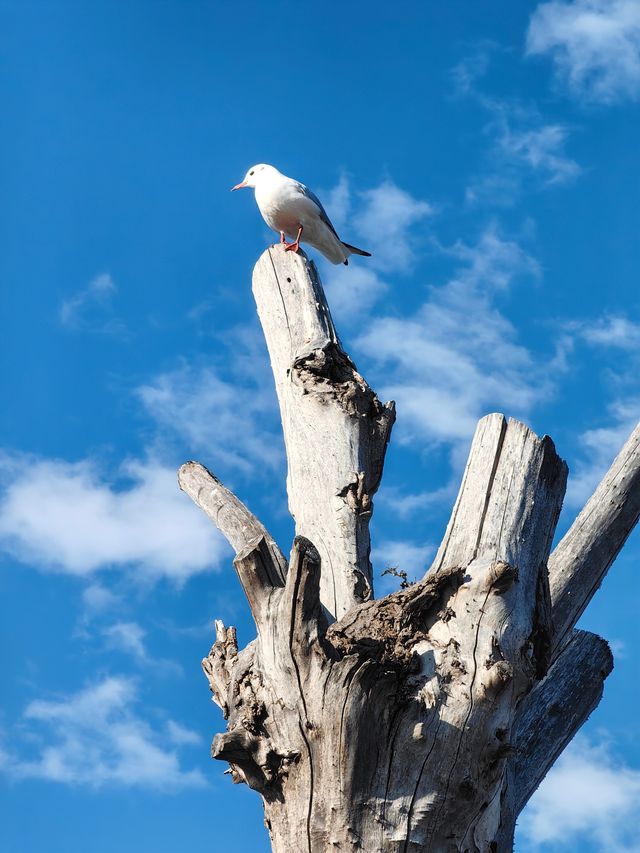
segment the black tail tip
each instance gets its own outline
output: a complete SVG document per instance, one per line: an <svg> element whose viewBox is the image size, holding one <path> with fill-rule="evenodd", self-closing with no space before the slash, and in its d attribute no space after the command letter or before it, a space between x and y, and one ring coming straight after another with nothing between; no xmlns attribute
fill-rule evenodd
<svg viewBox="0 0 640 853"><path fill-rule="evenodd" d="M342 245L352 253L362 256L371 257L371 253L353 246L349 244L343 242Z"/></svg>

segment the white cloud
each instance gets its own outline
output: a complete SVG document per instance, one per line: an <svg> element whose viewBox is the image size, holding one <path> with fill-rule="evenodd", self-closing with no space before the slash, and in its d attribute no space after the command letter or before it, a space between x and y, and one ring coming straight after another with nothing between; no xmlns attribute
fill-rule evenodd
<svg viewBox="0 0 640 853"><path fill-rule="evenodd" d="M192 575L215 567L227 553L226 543L210 523L178 489L175 470L153 461L130 461L122 466L121 474L129 483L119 488L104 480L90 460L75 463L15 455L0 458L0 471L4 484L0 507L0 548L22 561L43 569L85 576L102 569L135 566L146 577L166 577L180 583Z"/></svg>
<svg viewBox="0 0 640 853"><path fill-rule="evenodd" d="M201 738L196 732L192 731L170 719L167 722L167 735L172 742L178 745L196 745L201 742Z"/></svg>
<svg viewBox="0 0 640 853"><path fill-rule="evenodd" d="M486 155L483 173L473 179L467 188L465 198L468 204L489 203L505 206L511 205L525 187L530 186L535 189L561 185L577 177L582 171L578 163L566 154L565 149L570 132L565 125L545 123L536 114L524 112L500 103L484 99L485 106L492 111L493 118L485 130L492 142Z"/></svg>
<svg viewBox="0 0 640 853"><path fill-rule="evenodd" d="M371 252L373 256L367 263L367 269L373 268L384 271L392 270L396 274L409 268L414 257L414 246L421 242L422 223L436 211L429 202L414 197L388 178L376 187L354 194L347 177L343 173L337 185L323 193L330 218L345 241L351 243L358 243L354 236L356 232L364 243L361 247Z"/></svg>
<svg viewBox="0 0 640 853"><path fill-rule="evenodd" d="M362 235L366 235L374 252L374 264L384 270L403 271L408 269L414 257L413 244L420 242L412 236L412 231L420 232L420 223L435 212L428 202L416 199L388 179L377 187L359 194L363 205L359 210L356 217L357 230Z"/></svg>
<svg viewBox="0 0 640 853"><path fill-rule="evenodd" d="M575 471L570 471L565 502L568 506L581 508L591 495L617 455L640 419L640 399L614 401L609 407L610 423L606 426L586 430L577 439L582 452L582 459L575 465Z"/></svg>
<svg viewBox="0 0 640 853"><path fill-rule="evenodd" d="M430 491L424 491L416 493L407 493L403 490L383 487L377 499L390 506L400 518L405 518L418 511L426 509L435 505L451 503L456 494L458 483L453 481L450 484Z"/></svg>
<svg viewBox="0 0 640 853"><path fill-rule="evenodd" d="M544 849L571 850L581 849L580 844L588 844L601 853L630 853L640 851L638 840L638 815L640 811L640 771L626 766L613 756L607 743L593 744L580 734L568 747L551 770L523 813L519 822L518 834L531 850Z"/></svg>
<svg viewBox="0 0 640 853"><path fill-rule="evenodd" d="M603 425L585 430L577 438L577 462L571 466L565 502L570 507L581 508L591 495L617 455L640 419L640 401L637 382L640 347L640 325L621 315L605 315L589 321L579 320L565 324L565 336L572 342L582 341L599 350L599 355L606 354L614 357L614 368L607 373L609 392L615 395L602 417Z"/></svg>
<svg viewBox="0 0 640 853"><path fill-rule="evenodd" d="M572 93L587 100L608 103L625 98L637 99L640 94L640 3L636 0L574 0L570 3L554 0L539 5L533 13L527 35L527 54L532 55L550 54L555 64L557 73Z"/></svg>
<svg viewBox="0 0 640 853"><path fill-rule="evenodd" d="M436 551L436 547L430 543L419 543L397 539L382 539L372 548L371 559L377 576L376 585L376 592L378 596L383 596L399 590L402 577L385 573L388 568L404 574L409 582L415 582L423 577Z"/></svg>
<svg viewBox="0 0 640 853"><path fill-rule="evenodd" d="M114 592L98 582L94 582L89 584L83 591L82 598L86 613L86 618L96 613L103 612L113 608L119 604L120 599Z"/></svg>
<svg viewBox="0 0 640 853"><path fill-rule="evenodd" d="M390 289L383 275L393 269L394 276L409 271L415 255L415 247L425 244L427 235L423 222L435 212L433 206L426 201L417 199L388 179L373 189L354 194L344 174L337 185L326 192L328 212L346 241L361 244L363 248L372 252L372 257L363 264L352 264L348 267L337 267L321 261L324 284L332 314L340 326L359 322Z"/></svg>
<svg viewBox="0 0 640 853"><path fill-rule="evenodd" d="M511 205L524 187L543 188L563 184L577 177L581 172L581 166L566 153L570 130L566 125L547 121L535 107L517 99L505 99L487 95L476 84L489 68L489 50L485 49L466 58L453 69L452 76L457 94L472 99L485 111L490 119L482 131L490 142L485 153L482 173L472 180L466 191L467 203L488 202L501 205Z"/></svg>
<svg viewBox="0 0 640 853"><path fill-rule="evenodd" d="M506 121L496 142L509 161L522 164L543 175L547 185L563 183L577 176L581 170L577 163L565 155L564 150L568 135L568 130L565 126L557 124L543 124L530 128L513 129Z"/></svg>
<svg viewBox="0 0 640 853"><path fill-rule="evenodd" d="M589 344L619 349L631 352L640 350L640 323L636 323L623 316L613 316L603 317L591 322L574 323L569 325L569 330L578 334Z"/></svg>
<svg viewBox="0 0 640 853"><path fill-rule="evenodd" d="M459 94L477 95L476 86L478 80L485 75L490 65L490 52L496 48L496 44L485 40L473 53L465 57L451 69L451 76L455 91Z"/></svg>
<svg viewBox="0 0 640 853"><path fill-rule="evenodd" d="M126 328L121 320L115 316L113 305L113 298L117 291L116 285L108 273L102 273L91 280L88 286L62 302L59 312L59 318L62 325L71 330L79 330L92 331L111 334L121 334L126 332Z"/></svg>
<svg viewBox="0 0 640 853"><path fill-rule="evenodd" d="M502 239L494 228L489 228L474 247L458 243L451 252L464 264L444 286L431 288L429 298L414 315L406 317L389 316L373 319L366 332L356 340L357 347L378 364L384 384L379 390L382 397L396 399L398 407L398 438L404 442L416 441L449 444L469 441L478 418L489 411L503 409L516 416L526 416L535 403L549 396L550 387L544 371L537 367L529 351L517 343L515 329L493 303L496 293L507 289L517 276L538 274L537 264L514 242Z"/></svg>
<svg viewBox="0 0 640 853"><path fill-rule="evenodd" d="M565 149L569 138L569 129L563 124L546 122L535 110L525 108L521 103L502 101L476 93L476 99L487 111L491 118L484 131L491 143L485 156L484 171L470 183L466 191L467 203L489 202L507 206L512 204L524 187L543 188L564 184L576 178L582 171L578 163L568 156Z"/></svg>
<svg viewBox="0 0 640 853"><path fill-rule="evenodd" d="M348 267L342 266L327 270L324 276L325 284L325 289L333 318L337 323L346 325L362 319L388 290L388 286L373 269L353 264Z"/></svg>
<svg viewBox="0 0 640 853"><path fill-rule="evenodd" d="M352 207L351 192L348 177L342 173L338 183L332 188L322 194L323 203L333 224L339 232L348 222L348 217Z"/></svg>
<svg viewBox="0 0 640 853"><path fill-rule="evenodd" d="M128 654L142 662L147 659L147 654L144 642L145 632L136 622L118 622L103 629L103 633L110 648L119 650Z"/></svg>
<svg viewBox="0 0 640 853"><path fill-rule="evenodd" d="M32 778L67 784L98 788L108 785L169 790L206 786L206 781L200 770L183 770L177 749L167 749L167 735L176 748L198 742L198 736L171 720L166 720L166 734L156 730L134 710L139 696L135 682L126 677L109 677L72 695L59 699L34 701L26 707L18 734L12 740L16 743L19 732L27 732L29 744L35 744L36 755L13 755L5 752L0 768L14 779ZM33 752L34 747L25 745L25 752Z"/></svg>
<svg viewBox="0 0 640 853"><path fill-rule="evenodd" d="M187 365L155 377L149 383L138 388L137 394L148 413L166 433L175 435L189 447L188 454L204 453L215 461L222 462L247 474L254 473L264 466L278 468L283 460L282 440L275 433L274 428L277 423L277 410L272 387L255 383L255 360L254 362L254 383L248 385L243 381L231 382L221 378L212 367L197 368ZM236 369L242 368L241 356L237 357ZM257 370L258 376L262 378L262 370Z"/></svg>
<svg viewBox="0 0 640 853"><path fill-rule="evenodd" d="M428 567L428 562L435 552L435 547L429 543L418 544L402 540L387 539L379 542L372 551L372 561L379 570L383 568L394 567L406 572L411 576L421 577Z"/></svg>

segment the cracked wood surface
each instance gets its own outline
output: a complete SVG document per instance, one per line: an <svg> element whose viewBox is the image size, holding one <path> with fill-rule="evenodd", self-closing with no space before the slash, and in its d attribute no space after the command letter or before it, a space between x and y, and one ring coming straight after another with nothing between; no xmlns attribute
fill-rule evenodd
<svg viewBox="0 0 640 853"><path fill-rule="evenodd" d="M180 485L223 532L236 551L234 564L257 626L257 638L239 651L235 629L216 622L216 641L202 664L213 695L229 724L212 742L212 757L229 763L232 781L246 783L261 795L274 853L323 853L328 850L392 853L481 853L511 850L516 818L545 773L599 701L613 662L605 640L572 628L639 516L639 433L637 429L575 523L549 559L549 551L564 494L567 470L548 437L539 438L523 424L494 413L479 421L458 497L434 563L421 581L384 598L372 600L368 525L394 415L393 403L382 405L342 350L314 267L305 257L274 247L263 254L254 273L254 292L271 359L281 411L288 463L287 489L297 532L289 563L256 517L204 467L191 461L180 469Z"/></svg>
<svg viewBox="0 0 640 853"><path fill-rule="evenodd" d="M288 464L287 488L290 511L296 523L296 533L312 540L321 557L321 600L331 618L338 618L372 594L369 523L373 507L372 498L380 482L386 448L396 413L392 403L382 404L346 355L337 336L315 266L302 253L284 252L279 245L266 251L256 265L253 277L253 290L269 353L280 407Z"/></svg>
<svg viewBox="0 0 640 853"><path fill-rule="evenodd" d="M231 668L223 657L229 643L223 630L204 665L218 705L229 710L229 731L214 739L213 756L230 761L235 777L261 792L274 851L374 850L395 851L487 850L502 828L501 798L513 745L512 732L518 703L546 671L550 633L546 561L565 486L566 468L548 439L539 439L521 423L493 415L479 423L467 471L446 537L433 569L418 584L382 599L363 602L329 625L320 598L321 556L308 539L296 537L284 587L273 585L257 638L241 660L231 642Z"/></svg>
<svg viewBox="0 0 640 853"><path fill-rule="evenodd" d="M556 629L555 648L560 649L565 638L569 634L598 588L640 516L640 424L638 424L592 496L550 557L549 566L553 618Z"/></svg>

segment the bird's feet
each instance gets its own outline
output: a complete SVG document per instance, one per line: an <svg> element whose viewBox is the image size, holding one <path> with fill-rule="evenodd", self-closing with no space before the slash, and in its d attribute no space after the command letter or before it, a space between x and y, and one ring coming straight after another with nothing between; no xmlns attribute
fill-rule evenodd
<svg viewBox="0 0 640 853"><path fill-rule="evenodd" d="M299 243L303 230L303 226L299 225L297 235L295 241L291 243L284 242L284 247L285 251L293 251L298 254L300 248Z"/></svg>

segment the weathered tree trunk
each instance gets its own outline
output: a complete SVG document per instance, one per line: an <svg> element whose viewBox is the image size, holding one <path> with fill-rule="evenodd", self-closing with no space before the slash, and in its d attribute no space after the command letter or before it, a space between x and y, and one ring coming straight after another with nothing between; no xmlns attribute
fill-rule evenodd
<svg viewBox="0 0 640 853"><path fill-rule="evenodd" d="M573 627L640 514L640 428L634 433L591 501L553 553L549 553L565 489L567 469L548 437L540 439L522 424L493 413L479 422L456 505L435 561L421 581L401 591L373 601L368 526L394 416L393 404L382 404L357 372L338 340L315 268L306 258L274 247L263 254L254 271L254 293L271 357L287 449L289 502L297 533L288 563L261 523L203 467L190 461L180 470L180 485L225 533L237 553L234 563L257 627L257 639L239 652L234 629L216 622L217 639L203 665L214 697L229 721L228 731L213 738L212 755L229 763L234 781L246 783L261 794L274 852L340 851L506 851L511 849L516 818L556 757L599 701L612 661L607 642Z"/></svg>

